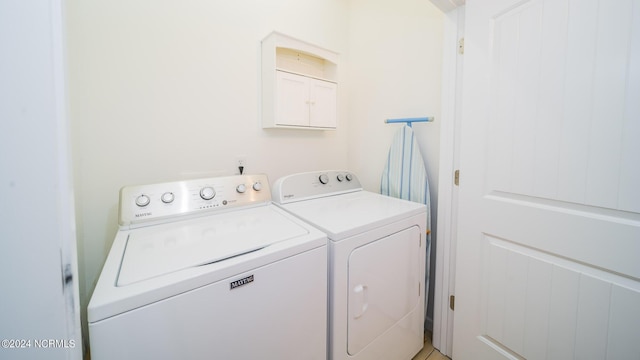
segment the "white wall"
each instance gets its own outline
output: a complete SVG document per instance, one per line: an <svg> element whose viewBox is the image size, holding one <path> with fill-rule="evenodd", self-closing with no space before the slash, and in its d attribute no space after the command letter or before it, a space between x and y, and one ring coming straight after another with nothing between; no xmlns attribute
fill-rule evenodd
<svg viewBox="0 0 640 360"><path fill-rule="evenodd" d="M349 161L352 169L363 178L365 188L372 191L379 191L379 181L393 135L401 125L383 123L388 118L435 116L435 123L413 124L430 175L431 193L436 195L439 152L440 106L440 86L441 74L443 14L428 1L418 0L389 1L381 0L351 0L350 27L350 64L348 77L350 85L349 94Z"/></svg>
<svg viewBox="0 0 640 360"><path fill-rule="evenodd" d="M363 179L363 186L370 191L379 192L380 179L392 138L401 125L383 123L386 118L400 118L434 116L434 123L417 123L413 125L419 146L426 163L430 186L433 239L436 239L438 180L440 133L441 81L443 25L443 13L428 1L418 0L387 1L383 0L351 0L348 80L350 85L348 97L349 139L349 167ZM431 273L434 274L435 251L432 251ZM431 299L428 315L431 319L433 303ZM431 290L435 281L432 275Z"/></svg>
<svg viewBox="0 0 640 360"><path fill-rule="evenodd" d="M77 201L82 307L86 307L117 228L118 189L125 185L150 183L205 176L229 175L236 172L235 162L238 155L246 156L248 173L266 172L272 182L286 173L333 168L349 168L355 171L369 190L378 191L380 175L391 138L398 125L383 125L383 118L434 115L436 123L415 125L431 176L432 194L436 194L437 181L442 20L440 13L427 0L377 1L351 0L275 0L213 1L191 0L177 2L150 0L94 2L68 0L67 7L69 37L70 99ZM274 29L340 53L338 131L262 130L259 120L259 41Z"/></svg>

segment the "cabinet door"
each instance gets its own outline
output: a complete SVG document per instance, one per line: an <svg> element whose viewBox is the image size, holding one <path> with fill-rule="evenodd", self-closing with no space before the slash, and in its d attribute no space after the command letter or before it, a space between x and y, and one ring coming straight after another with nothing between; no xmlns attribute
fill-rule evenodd
<svg viewBox="0 0 640 360"><path fill-rule="evenodd" d="M310 78L285 72L276 71L276 86L277 90L276 97L276 125L302 126L309 127L309 87L308 83Z"/></svg>
<svg viewBox="0 0 640 360"><path fill-rule="evenodd" d="M309 79L310 89L310 126L315 127L320 127L335 128L337 124L336 118L337 86L335 83L314 79Z"/></svg>

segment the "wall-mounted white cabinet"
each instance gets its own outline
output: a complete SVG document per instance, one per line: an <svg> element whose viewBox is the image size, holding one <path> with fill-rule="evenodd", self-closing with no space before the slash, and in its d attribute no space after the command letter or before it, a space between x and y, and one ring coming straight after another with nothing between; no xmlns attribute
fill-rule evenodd
<svg viewBox="0 0 640 360"><path fill-rule="evenodd" d="M326 81L282 71L276 71L276 88L275 125L283 126L284 125L300 127L323 128L336 128L336 101L337 83Z"/></svg>
<svg viewBox="0 0 640 360"><path fill-rule="evenodd" d="M336 53L276 32L273 32L262 41L262 124L263 128L294 128L327 130L337 128L337 63L338 57Z"/></svg>

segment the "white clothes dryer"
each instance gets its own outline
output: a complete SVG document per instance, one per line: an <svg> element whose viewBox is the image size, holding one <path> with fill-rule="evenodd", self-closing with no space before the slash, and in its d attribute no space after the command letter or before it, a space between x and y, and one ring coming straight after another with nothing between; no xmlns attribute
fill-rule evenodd
<svg viewBox="0 0 640 360"><path fill-rule="evenodd" d="M424 336L424 292L426 221L426 209L424 205L382 195L363 190L357 177L348 171L323 171L295 174L281 178L274 183L273 198L282 208L315 226L327 234L329 239L329 359L388 360L410 359L423 348Z"/></svg>
<svg viewBox="0 0 640 360"><path fill-rule="evenodd" d="M246 175L127 187L120 191L120 226L88 307L91 356L92 360L135 359L311 359L326 360L327 238L324 234L272 204L268 178L263 175Z"/></svg>

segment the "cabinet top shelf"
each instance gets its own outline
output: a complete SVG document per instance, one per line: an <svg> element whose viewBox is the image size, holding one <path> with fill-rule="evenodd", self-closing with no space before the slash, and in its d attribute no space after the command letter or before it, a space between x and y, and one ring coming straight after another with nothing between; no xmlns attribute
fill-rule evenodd
<svg viewBox="0 0 640 360"><path fill-rule="evenodd" d="M294 50L292 51L297 51L316 57L323 59L337 65L338 63L339 54L335 52L299 39L274 31L262 40L262 47L270 47L274 49L280 48Z"/></svg>
<svg viewBox="0 0 640 360"><path fill-rule="evenodd" d="M304 73L288 70L290 69L282 68L276 68L277 71L279 71L302 76L328 82L335 83L337 84L337 81L334 79L332 79L324 77L310 75L306 73Z"/></svg>
<svg viewBox="0 0 640 360"><path fill-rule="evenodd" d="M270 71L277 70L326 81L337 83L338 79L338 55L337 53L277 32L273 32L262 40L262 57L263 71Z"/></svg>

